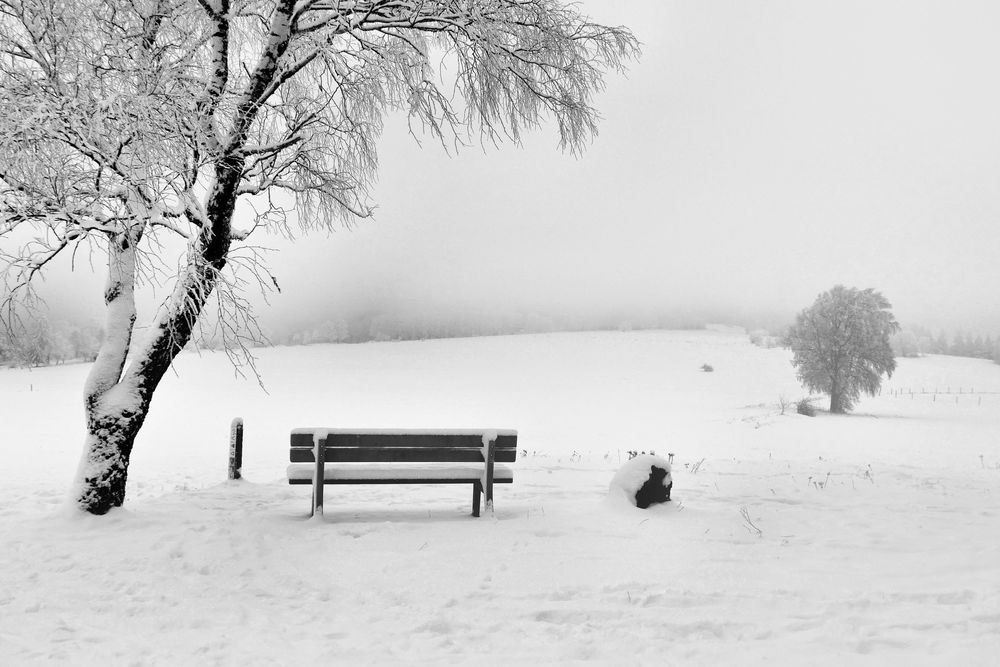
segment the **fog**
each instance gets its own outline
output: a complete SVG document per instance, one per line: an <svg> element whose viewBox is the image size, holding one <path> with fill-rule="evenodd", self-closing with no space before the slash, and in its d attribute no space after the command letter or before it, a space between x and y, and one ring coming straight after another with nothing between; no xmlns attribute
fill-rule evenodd
<svg viewBox="0 0 1000 667"><path fill-rule="evenodd" d="M349 230L297 239L255 238L275 250L269 257L282 290L262 312L269 326L326 319L345 313L560 314L570 317L631 320L657 316L777 327L834 284L876 288L888 297L900 322L937 329L999 332L1000 220L1000 93L995 83L1000 59L1000 7L989 1L690 1L634 0L618 3L590 1L582 4L596 21L628 24L644 43L644 56L627 77L611 75L597 103L604 117L599 136L580 159L558 152L554 126L525 138L523 146L473 147L449 156L428 137L420 147L408 134L404 117L391 118L381 145L376 217Z"/></svg>

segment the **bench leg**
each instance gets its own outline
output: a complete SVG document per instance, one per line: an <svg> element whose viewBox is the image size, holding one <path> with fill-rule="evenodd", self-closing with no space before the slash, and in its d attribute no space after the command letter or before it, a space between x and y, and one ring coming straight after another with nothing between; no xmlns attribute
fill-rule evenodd
<svg viewBox="0 0 1000 667"><path fill-rule="evenodd" d="M309 516L313 516L317 514L321 516L323 515L324 492L324 485L321 481L318 485L314 482L313 488L312 509Z"/></svg>
<svg viewBox="0 0 1000 667"><path fill-rule="evenodd" d="M481 482L477 481L473 485L473 510L472 514L475 518L480 516L480 504L482 492L482 487Z"/></svg>
<svg viewBox="0 0 1000 667"><path fill-rule="evenodd" d="M311 517L319 514L322 518L323 512L323 493L325 481L325 438L321 438L319 434L314 434L314 456L315 464L313 476L313 489L312 506L310 514Z"/></svg>
<svg viewBox="0 0 1000 667"><path fill-rule="evenodd" d="M493 492L494 472L495 450L496 443L495 438L484 444L484 456L485 466L484 475L482 481L482 487L485 497L485 501L487 513L493 515Z"/></svg>

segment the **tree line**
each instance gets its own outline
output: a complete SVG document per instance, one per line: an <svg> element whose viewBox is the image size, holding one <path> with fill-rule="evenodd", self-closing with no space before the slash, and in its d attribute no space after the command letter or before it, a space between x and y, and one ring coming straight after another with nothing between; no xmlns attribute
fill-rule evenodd
<svg viewBox="0 0 1000 667"><path fill-rule="evenodd" d="M553 313L482 311L461 312L375 312L352 314L296 323L280 323L264 327L267 340L271 345L303 345L327 343L355 343L439 339L568 331L653 330L659 329L680 330L703 329L711 320L700 316L663 313L628 314L624 313L590 314L559 314Z"/></svg>
<svg viewBox="0 0 1000 667"><path fill-rule="evenodd" d="M991 335L971 334L960 330L950 337L942 330L936 337L927 329L917 326L901 330L891 338L891 342L896 356L914 357L926 354L935 354L953 356L987 359L1000 363L1000 336L995 338Z"/></svg>
<svg viewBox="0 0 1000 667"><path fill-rule="evenodd" d="M104 335L102 329L95 324L77 324L66 322L51 323L48 318L35 318L23 320L13 327L0 327L0 366L36 367L53 365L76 361L91 362L96 359Z"/></svg>
<svg viewBox="0 0 1000 667"><path fill-rule="evenodd" d="M371 313L266 328L259 346L376 342L591 330L703 329L708 321L702 317L673 317L663 314L628 317L623 314L600 316L563 316L534 313L496 313L401 315ZM0 366L36 367L73 362L87 362L95 360L104 336L102 328L97 323L26 317L16 329L0 327ZM1000 337L973 335L959 331L950 337L945 331L934 337L926 327L915 326L902 329L889 339L896 357L913 357L932 354L988 359L1000 364ZM756 328L749 333L750 341L761 347L781 347L784 335ZM209 330L188 345L205 349L221 349L225 346L221 336Z"/></svg>

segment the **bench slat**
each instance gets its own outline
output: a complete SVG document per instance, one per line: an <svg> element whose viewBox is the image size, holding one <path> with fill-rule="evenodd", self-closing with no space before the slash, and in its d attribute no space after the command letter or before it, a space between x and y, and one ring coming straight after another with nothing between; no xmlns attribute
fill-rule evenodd
<svg viewBox="0 0 1000 667"><path fill-rule="evenodd" d="M317 429L326 434L325 443L327 447L467 447L471 448L483 446L483 433L455 433L413 432L409 433L395 432L339 433ZM291 434L291 447L308 447L313 445L313 431L298 429ZM517 435L509 433L497 433L496 444L497 449L516 448Z"/></svg>
<svg viewBox="0 0 1000 667"><path fill-rule="evenodd" d="M472 483L480 480L482 475L482 466L465 464L448 465L420 464L354 464L328 465L324 468L324 483L385 483L385 480L393 480L399 483ZM312 483L315 466L308 464L289 464L286 473L290 483ZM495 483L511 482L515 473L509 466L496 466L494 478Z"/></svg>
<svg viewBox="0 0 1000 667"><path fill-rule="evenodd" d="M378 448L362 447L348 448L337 447L333 448L325 448L325 462L412 462L419 463L442 462L484 462L482 448L468 449L417 447L394 447ZM290 449L289 461L298 463L315 462L313 448L296 447ZM496 450L494 461L501 463L512 463L516 461L516 450L512 449Z"/></svg>
<svg viewBox="0 0 1000 667"><path fill-rule="evenodd" d="M408 478L388 478L384 479L326 479L323 484L330 485L343 485L396 484L465 484L476 483L479 479L425 478L414 479ZM293 485L312 485L312 478L308 479L289 479L288 484ZM514 479L494 479L493 484L512 483Z"/></svg>

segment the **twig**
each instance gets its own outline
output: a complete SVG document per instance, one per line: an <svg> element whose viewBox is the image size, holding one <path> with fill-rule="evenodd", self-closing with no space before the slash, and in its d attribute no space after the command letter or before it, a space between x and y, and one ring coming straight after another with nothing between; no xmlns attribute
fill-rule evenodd
<svg viewBox="0 0 1000 667"><path fill-rule="evenodd" d="M762 537L762 530L754 524L750 517L748 507L745 505L740 505L740 512L745 522L745 526L750 534L759 538Z"/></svg>

